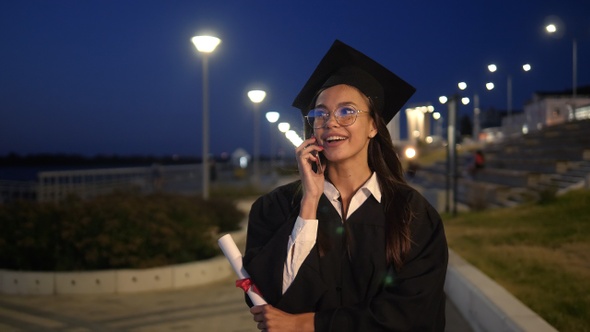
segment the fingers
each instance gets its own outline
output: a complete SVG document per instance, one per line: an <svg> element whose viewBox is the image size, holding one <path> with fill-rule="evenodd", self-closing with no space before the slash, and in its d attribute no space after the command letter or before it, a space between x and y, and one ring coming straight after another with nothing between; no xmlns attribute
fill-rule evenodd
<svg viewBox="0 0 590 332"><path fill-rule="evenodd" d="M252 306L250 309L251 314L255 315L256 314L262 313L264 309L264 305L259 305L257 306Z"/></svg>
<svg viewBox="0 0 590 332"><path fill-rule="evenodd" d="M265 316L265 314L269 308L266 308L267 306L270 307L270 305L261 305L259 306L254 306L250 308L250 311L253 315L253 320L258 323L257 324L257 329L262 330L260 331L265 331L267 327Z"/></svg>
<svg viewBox="0 0 590 332"><path fill-rule="evenodd" d="M313 136L303 141L296 149L296 154L300 155L307 152L314 151L320 151L324 148L318 144L317 146L316 139L317 138L313 137Z"/></svg>
<svg viewBox="0 0 590 332"><path fill-rule="evenodd" d="M316 140L314 136L302 142L300 146L296 148L296 156L299 161L301 166L306 164L305 161L310 164L315 164L319 163L320 159L318 153L318 152L323 151L323 147L316 144Z"/></svg>

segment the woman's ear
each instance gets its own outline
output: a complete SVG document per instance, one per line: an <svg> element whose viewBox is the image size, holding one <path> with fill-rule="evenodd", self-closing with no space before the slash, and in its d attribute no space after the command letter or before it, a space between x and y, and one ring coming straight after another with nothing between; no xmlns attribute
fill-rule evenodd
<svg viewBox="0 0 590 332"><path fill-rule="evenodd" d="M371 129L369 134L369 138L371 139L375 137L377 135L378 131L376 127L375 121L373 119L371 122Z"/></svg>

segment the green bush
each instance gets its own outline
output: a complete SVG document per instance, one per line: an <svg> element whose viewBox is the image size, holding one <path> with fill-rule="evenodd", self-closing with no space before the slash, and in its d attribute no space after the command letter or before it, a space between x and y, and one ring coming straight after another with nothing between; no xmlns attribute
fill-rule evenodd
<svg viewBox="0 0 590 332"><path fill-rule="evenodd" d="M86 201L72 196L58 204L48 203L18 202L0 206L0 267L21 270L67 271L124 268L143 268L188 262L212 257L218 253L216 241L218 233L237 230L244 216L231 201L213 197L205 203L200 197L165 194L144 195L134 192L118 192Z"/></svg>

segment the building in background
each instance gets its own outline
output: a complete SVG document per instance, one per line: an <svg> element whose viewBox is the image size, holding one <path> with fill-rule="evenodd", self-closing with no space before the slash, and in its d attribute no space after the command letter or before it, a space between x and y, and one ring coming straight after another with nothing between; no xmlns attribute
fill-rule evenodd
<svg viewBox="0 0 590 332"><path fill-rule="evenodd" d="M538 92L534 93L532 98L524 107L524 113L521 121L524 134L531 130L538 130L546 126L550 126L566 122L586 119L590 118L590 86L578 87L575 99L572 96L572 90L548 92Z"/></svg>

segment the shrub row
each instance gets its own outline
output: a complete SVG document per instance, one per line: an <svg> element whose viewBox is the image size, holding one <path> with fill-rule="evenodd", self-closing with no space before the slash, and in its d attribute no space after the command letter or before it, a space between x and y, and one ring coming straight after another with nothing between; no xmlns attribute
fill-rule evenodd
<svg viewBox="0 0 590 332"><path fill-rule="evenodd" d="M73 196L59 203L17 202L0 206L0 268L36 271L67 271L130 268L145 268L186 262L209 258L218 253L216 239L218 233L237 230L244 216L231 201L218 198L213 198L205 202L200 197L165 194L142 195L137 192L117 192L91 200L82 200Z"/></svg>

